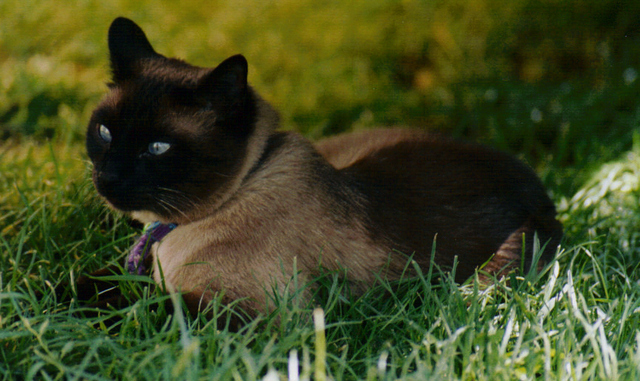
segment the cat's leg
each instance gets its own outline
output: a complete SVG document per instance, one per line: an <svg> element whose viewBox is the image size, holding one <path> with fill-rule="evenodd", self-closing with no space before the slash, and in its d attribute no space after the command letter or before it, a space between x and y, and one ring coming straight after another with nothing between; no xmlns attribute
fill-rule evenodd
<svg viewBox="0 0 640 381"><path fill-rule="evenodd" d="M522 253L523 235L524 233L526 237L530 233L527 228L521 226L521 228L512 233L501 245L488 263L487 263L480 269L479 276L481 283L486 283L493 277L499 279L513 270L517 270L520 266Z"/></svg>
<svg viewBox="0 0 640 381"><path fill-rule="evenodd" d="M503 242L489 262L482 267L480 277L483 284L493 277L499 279L514 270L519 271L522 267L526 274L530 269L534 261L534 255L539 255L535 266L539 272L553 257L556 249L561 237L561 230L557 229L558 222L554 219L550 219L545 225L539 223L538 219L530 219L525 224L515 231ZM545 247L541 253L534 253L534 241L537 233L540 247ZM524 267L522 264L524 254Z"/></svg>
<svg viewBox="0 0 640 381"><path fill-rule="evenodd" d="M64 304L70 304L74 299L80 307L72 311L73 315L88 318L96 318L102 315L103 312L115 309L121 309L131 305L135 302L132 296L124 295L118 281L114 280L113 276L122 275L122 268L116 265L112 265L96 271L87 275L80 276L73 285L65 282L57 285L54 289L57 303ZM114 316L107 319L99 319L104 324L110 326L120 321L120 317ZM42 294L37 296L41 298Z"/></svg>
<svg viewBox="0 0 640 381"><path fill-rule="evenodd" d="M122 308L130 304L127 298L123 295L122 291L117 282L109 278L115 275L122 275L121 268L115 264L96 271L87 275L80 276L75 284L75 296L78 302L85 304L88 308L105 309L112 307L118 309Z"/></svg>

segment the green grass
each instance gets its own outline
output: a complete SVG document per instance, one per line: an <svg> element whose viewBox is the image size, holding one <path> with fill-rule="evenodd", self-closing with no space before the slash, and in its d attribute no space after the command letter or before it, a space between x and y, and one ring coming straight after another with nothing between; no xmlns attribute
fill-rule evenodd
<svg viewBox="0 0 640 381"><path fill-rule="evenodd" d="M298 0L277 2L199 1L158 4L148 1L124 1L112 4L95 1L0 1L0 238L0 374L3 379L287 379L289 364L300 363L300 378L348 380L640 379L640 103L639 56L635 2L578 0L574 2L485 0L429 2L363 1L337 3ZM299 130L313 138L349 129L386 125L418 125L483 142L517 154L535 167L555 200L566 234L555 261L541 273L516 276L479 291L471 281L459 286L435 267L417 279L379 285L361 298L352 298L334 273L318 280L325 330L315 330L313 308L280 299L275 314L253 320L237 333L212 320L170 314L162 307L168 296L150 290L148 283L122 277L122 285L140 297L132 307L82 319L82 305L58 301L52 288L110 263L121 263L137 231L126 219L106 209L93 190L82 143L85 125L108 80L106 29L114 16L131 16L143 26L157 50L202 65L214 65L225 57L242 51L249 59L252 84L282 112L284 128ZM213 302L212 311L222 313L225 307Z"/></svg>
<svg viewBox="0 0 640 381"><path fill-rule="evenodd" d="M555 263L542 274L530 274L480 291L470 283L460 286L436 269L418 279L377 287L360 299L344 297L343 286L330 274L320 281L326 319L326 342L318 341L310 316L313 308L283 303L274 316L258 318L236 334L204 318L169 317L156 303L165 296L149 292L144 283L136 286L141 298L132 308L107 312L99 318L81 318L73 315L82 306L57 303L49 287L72 277L65 269L71 268L75 274L121 258L130 243L131 228L101 207L85 177L79 176L77 183L59 183L73 171L84 175L84 162L77 163L78 146L60 150L28 143L8 150L15 155L2 164L2 173L19 173L15 168L28 168L43 176L19 175L1 193L15 202L9 213L3 212L0 312L0 370L6 379L30 378L41 379L261 379L272 369L284 378L292 353L297 353L303 373L316 371L315 357L325 353L327 375L334 379L530 379L540 377L555 379L636 379L640 370L640 318L638 238L640 147L636 147L625 158L605 166L572 200L561 201L561 214L569 235ZM100 323L114 316L122 318L115 326ZM44 292L43 299L35 299L35 292ZM216 304L212 308L219 312L223 307Z"/></svg>

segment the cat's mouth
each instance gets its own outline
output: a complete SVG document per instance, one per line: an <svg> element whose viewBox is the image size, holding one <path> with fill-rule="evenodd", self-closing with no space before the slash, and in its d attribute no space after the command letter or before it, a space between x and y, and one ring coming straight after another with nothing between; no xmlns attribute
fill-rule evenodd
<svg viewBox="0 0 640 381"><path fill-rule="evenodd" d="M110 207L121 212L129 214L137 214L142 213L165 217L161 211L154 210L152 201L144 202L144 200L149 200L150 198L142 196L131 197L131 195L121 196L109 195L107 196L99 192ZM158 220L157 216L154 220Z"/></svg>
<svg viewBox="0 0 640 381"><path fill-rule="evenodd" d="M125 212L132 212L142 210L142 207L136 202L129 197L124 197L118 196L111 194L106 194L98 190L99 194L104 198L111 207L120 211Z"/></svg>
<svg viewBox="0 0 640 381"><path fill-rule="evenodd" d="M161 191L141 187L129 186L122 184L106 186L98 181L94 182L96 189L110 207L121 212L131 214L137 213L152 214L157 217L153 220L164 219L171 219L179 207L164 199Z"/></svg>
<svg viewBox="0 0 640 381"><path fill-rule="evenodd" d="M112 208L125 212L131 212L143 209L145 203L143 202L146 197L133 190L121 181L105 181L103 177L99 174L94 172L93 177L94 186L98 192L107 202Z"/></svg>

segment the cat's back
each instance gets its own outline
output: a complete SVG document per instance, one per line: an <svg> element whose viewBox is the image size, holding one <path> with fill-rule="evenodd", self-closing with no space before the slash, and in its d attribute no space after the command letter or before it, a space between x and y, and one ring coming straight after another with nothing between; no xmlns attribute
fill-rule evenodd
<svg viewBox="0 0 640 381"><path fill-rule="evenodd" d="M485 146L460 141L416 130L399 128L366 130L334 136L317 142L315 146L317 150L335 169L358 180L362 186L377 186L376 192L380 193L386 190L400 196L407 191L438 198L464 194L481 194L487 192L514 198L525 204L532 199L549 207L553 206L535 172L519 160L510 155ZM456 203L457 198L450 201Z"/></svg>
<svg viewBox="0 0 640 381"><path fill-rule="evenodd" d="M419 145L433 139L422 131L398 128L396 129L377 129L360 131L332 136L319 141L315 146L319 153L331 164L337 169L342 169L351 165L358 161L386 148L393 147L399 143L406 142L413 142Z"/></svg>
<svg viewBox="0 0 640 381"><path fill-rule="evenodd" d="M450 263L455 254L466 260L458 268L460 279L469 276L475 268L485 262L487 253L496 253L515 231L525 229L530 243L534 232L538 232L542 241L551 240L549 249L544 254L549 259L562 234L560 225L555 218L555 207L547 195L541 182L533 170L512 156L481 145L465 143L409 129L379 129L340 135L316 143L317 151L341 173L349 177L367 199L372 234L390 236L404 253L416 253L417 259L429 257L433 240L437 235L439 263ZM512 250L514 256L519 248Z"/></svg>

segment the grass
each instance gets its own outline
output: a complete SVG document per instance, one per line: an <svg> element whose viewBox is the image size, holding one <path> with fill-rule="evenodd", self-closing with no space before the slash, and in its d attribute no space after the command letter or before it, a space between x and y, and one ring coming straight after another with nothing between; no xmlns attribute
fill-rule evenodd
<svg viewBox="0 0 640 381"><path fill-rule="evenodd" d="M325 318L325 341L318 340L311 318L313 306L296 306L284 301L273 316L260 317L235 334L203 317L191 319L156 308L159 300L167 297L150 291L143 283L135 285L141 299L130 308L106 312L99 318L81 318L72 314L82 306L57 303L50 287L110 261L121 261L135 231L123 219L106 210L93 193L78 145L60 146L30 142L2 147L1 173L13 175L3 186L0 285L0 372L5 379L259 379L270 376L285 377L296 353L301 366L300 377L319 369L315 359L326 355L326 375L332 379L575 379L636 379L640 374L640 301L638 240L640 144L618 160L604 165L572 198L559 200L560 215L567 229L567 237L554 263L542 273L515 278L481 291L470 282L459 286L435 268L420 278L377 287L360 299L345 298L344 287L332 273L320 281ZM108 318L121 317L121 323L109 325ZM218 312L225 307L215 304L211 307Z"/></svg>
<svg viewBox="0 0 640 381"><path fill-rule="evenodd" d="M161 7L142 1L105 5L98 1L66 2L0 2L0 198L0 375L2 379L291 379L342 380L629 379L640 379L640 156L637 39L632 19L634 3L575 1L585 23L573 23L570 9L551 2L472 0L462 5L452 0L435 3L376 1L333 4L305 1L268 3L258 6L237 2L191 2ZM168 296L152 291L147 282L122 277L122 284L140 297L132 307L104 312L98 317L79 317L82 305L59 302L52 288L109 263L121 263L137 231L126 219L106 209L93 190L82 143L84 126L107 81L105 30L112 18L126 14L142 24L159 51L207 66L241 50L251 61L251 82L282 111L284 128L300 130L312 138L348 129L387 124L428 125L435 129L481 141L519 155L537 169L556 202L566 234L555 261L540 274L523 274L479 291L472 281L460 285L434 267L418 278L378 286L360 298L352 298L335 273L317 280L322 317L315 313L317 305L301 306L283 297L273 315L259 317L236 333L203 316L193 318L161 308ZM565 67L568 51L588 66ZM213 313L222 313L226 307L213 302Z"/></svg>

